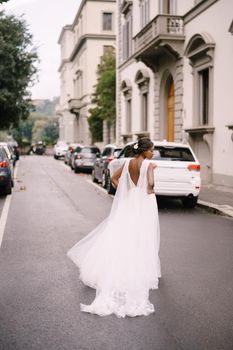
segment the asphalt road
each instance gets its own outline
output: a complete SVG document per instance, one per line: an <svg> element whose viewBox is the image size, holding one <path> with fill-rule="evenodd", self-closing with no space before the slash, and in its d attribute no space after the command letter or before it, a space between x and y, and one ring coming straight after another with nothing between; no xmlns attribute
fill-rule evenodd
<svg viewBox="0 0 233 350"><path fill-rule="evenodd" d="M60 161L44 156L21 157L13 196L0 252L0 350L173 350L177 349L190 350L233 350L233 220L205 212L198 208L185 211L179 203L166 202L160 203L161 251L162 277L159 290L151 292L150 299L155 305L155 314L145 317L119 319L114 316L100 317L79 312L79 302L90 303L94 297L94 291L81 283L78 279L78 269L66 256L67 250L101 221L109 212L113 199L91 184L88 175L76 175ZM5 199L1 198L0 207Z"/></svg>

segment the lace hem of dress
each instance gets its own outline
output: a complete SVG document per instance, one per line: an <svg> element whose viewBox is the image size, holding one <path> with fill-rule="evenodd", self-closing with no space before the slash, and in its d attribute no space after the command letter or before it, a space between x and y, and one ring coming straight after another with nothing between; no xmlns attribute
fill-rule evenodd
<svg viewBox="0 0 233 350"><path fill-rule="evenodd" d="M92 313L101 316L105 316L109 315L114 314L119 318L124 318L127 316L131 317L140 316L147 316L155 312L153 303L152 305L146 297L142 300L138 301L134 300L125 293L121 293L121 294L114 292L110 294L113 294L108 296L104 295L100 292L98 296L95 299L92 304L88 305L80 304L80 308L82 312Z"/></svg>
<svg viewBox="0 0 233 350"><path fill-rule="evenodd" d="M92 304L88 305L80 304L80 308L82 312L92 313L101 316L105 316L109 315L114 314L119 318L123 318L127 316L131 317L140 316L147 316L155 312L153 304L149 301L147 292L143 293L129 293L128 291L124 291L114 290L110 292L105 292L101 289L99 290L96 284L86 280L80 275L80 280L87 286L96 289L96 297ZM159 280L155 279L154 281L150 283L150 287L147 289L158 289Z"/></svg>

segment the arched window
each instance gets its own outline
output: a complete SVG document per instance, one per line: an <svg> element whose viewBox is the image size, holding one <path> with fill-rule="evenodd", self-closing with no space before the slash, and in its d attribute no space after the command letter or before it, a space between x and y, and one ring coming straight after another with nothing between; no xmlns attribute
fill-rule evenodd
<svg viewBox="0 0 233 350"><path fill-rule="evenodd" d="M213 94L213 76L214 56L214 52L215 44L212 38L209 34L205 33L201 33L193 36L189 41L185 50L185 56L189 58L189 62L193 69L194 88L193 95L194 104L193 117L194 126L207 126L212 124L212 116Z"/></svg>

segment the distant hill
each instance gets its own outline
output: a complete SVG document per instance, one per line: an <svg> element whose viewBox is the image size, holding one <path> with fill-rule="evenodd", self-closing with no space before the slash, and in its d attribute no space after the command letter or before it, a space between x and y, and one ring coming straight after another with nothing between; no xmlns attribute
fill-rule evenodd
<svg viewBox="0 0 233 350"><path fill-rule="evenodd" d="M40 114L42 114L48 116L54 116L55 114L55 107L58 103L59 101L59 97L54 97L53 100L45 99L36 99L32 100L33 106L34 104L35 109L33 112Z"/></svg>

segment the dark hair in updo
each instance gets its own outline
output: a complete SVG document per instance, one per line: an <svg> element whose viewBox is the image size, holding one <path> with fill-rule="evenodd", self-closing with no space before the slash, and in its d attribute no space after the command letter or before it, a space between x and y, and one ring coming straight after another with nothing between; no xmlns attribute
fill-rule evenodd
<svg viewBox="0 0 233 350"><path fill-rule="evenodd" d="M152 141L148 138L140 138L137 142L133 144L132 149L133 154L135 155L139 155L145 151L150 150L154 145Z"/></svg>

